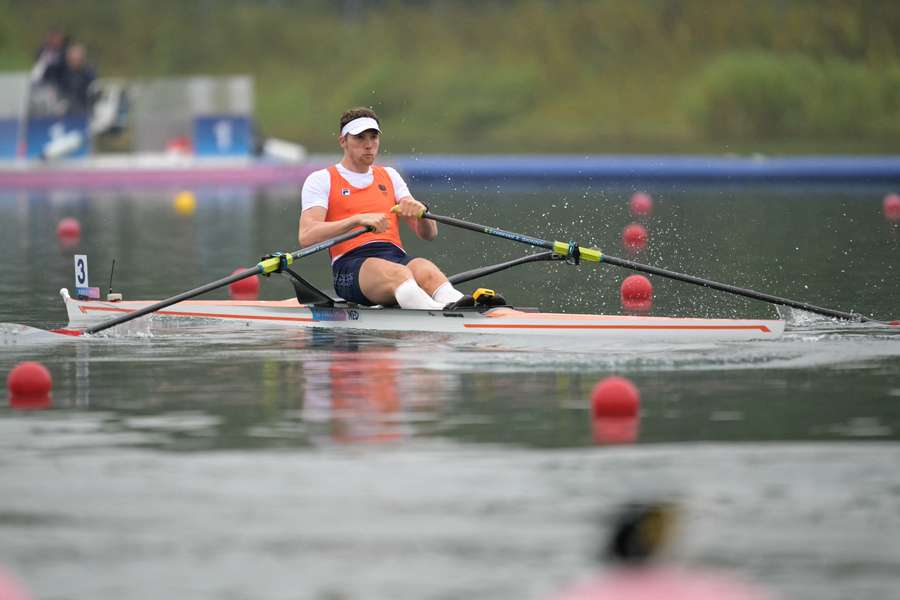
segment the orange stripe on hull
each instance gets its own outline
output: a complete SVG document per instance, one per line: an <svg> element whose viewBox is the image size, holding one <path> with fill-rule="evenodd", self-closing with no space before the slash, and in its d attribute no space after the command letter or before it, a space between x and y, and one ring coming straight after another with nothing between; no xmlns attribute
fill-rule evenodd
<svg viewBox="0 0 900 600"><path fill-rule="evenodd" d="M301 322L312 322L315 320L311 317L287 317L256 315L234 315L218 313L211 313L191 312L159 310L157 314L172 316L203 317L225 319L253 320L276 321ZM126 313L134 312L135 309L129 309L109 307L90 307L78 306L82 313L89 311L117 312Z"/></svg>
<svg viewBox="0 0 900 600"><path fill-rule="evenodd" d="M630 329L653 330L758 330L765 333L771 333L770 329L764 325L629 325L625 324L613 325L561 325L539 324L463 324L467 328L502 328L547 329Z"/></svg>

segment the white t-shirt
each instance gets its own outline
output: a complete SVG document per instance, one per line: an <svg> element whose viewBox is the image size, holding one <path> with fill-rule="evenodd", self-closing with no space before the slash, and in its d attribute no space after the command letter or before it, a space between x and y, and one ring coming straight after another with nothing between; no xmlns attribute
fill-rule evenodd
<svg viewBox="0 0 900 600"><path fill-rule="evenodd" d="M330 175L327 169L321 169L309 174L302 187L301 198L301 212L316 206L321 206L327 210L330 191ZM350 171L338 163L336 167L339 174L352 186L356 188L366 188L374 182L374 175L370 166L368 173L359 173ZM391 167L384 167L392 182L396 201L411 195L407 185L397 171Z"/></svg>

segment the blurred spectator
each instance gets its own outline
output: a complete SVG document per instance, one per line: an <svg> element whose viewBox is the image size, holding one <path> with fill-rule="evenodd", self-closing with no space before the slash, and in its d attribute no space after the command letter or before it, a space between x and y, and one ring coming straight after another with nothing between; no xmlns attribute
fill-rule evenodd
<svg viewBox="0 0 900 600"><path fill-rule="evenodd" d="M49 84L59 89L66 70L66 53L69 46L69 37L60 29L55 27L48 30L45 40L36 53L36 61L31 74L33 84Z"/></svg>
<svg viewBox="0 0 900 600"><path fill-rule="evenodd" d="M95 92L91 87L96 78L94 70L86 61L86 52L84 46L76 43L67 48L65 59L66 67L60 87L61 95L67 104L66 115L77 115L90 113L96 96Z"/></svg>

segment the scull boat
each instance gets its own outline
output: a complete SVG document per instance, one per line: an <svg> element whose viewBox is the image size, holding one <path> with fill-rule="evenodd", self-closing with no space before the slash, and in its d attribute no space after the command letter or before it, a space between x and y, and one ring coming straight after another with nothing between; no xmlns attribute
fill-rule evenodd
<svg viewBox="0 0 900 600"><path fill-rule="evenodd" d="M214 300L185 300L153 313L168 317L211 319L238 324L385 331L403 331L449 333L470 333L492 335L544 335L589 336L596 339L709 340L719 341L732 340L777 339L782 335L785 323L780 320L682 318L550 313L504 306L490 308L435 311L431 310L409 310L392 307L366 307L337 302L330 306L301 303L296 297L284 300L266 301ZM84 329L114 317L134 312L152 305L156 301L107 301L74 299L66 288L59 290L66 305L70 329Z"/></svg>
<svg viewBox="0 0 900 600"><path fill-rule="evenodd" d="M551 313L509 306L480 306L464 309L425 310L358 306L330 296L305 280L289 267L295 261L362 234L366 229L357 229L291 253L276 253L264 257L253 267L160 301L101 301L99 295L72 297L66 288L60 291L67 309L69 329L51 331L69 335L93 334L137 318L154 313L167 317L210 319L238 323L301 327L379 331L466 333L500 336L515 335L557 335L587 337L604 341L609 339L735 341L779 338L784 333L785 321L775 319L721 319ZM522 264L538 261L558 261L576 265L583 261L605 263L784 306L800 309L834 318L863 322L878 322L863 315L835 310L614 257L576 243L545 240L425 211L419 216L453 226L541 248L546 251L454 275L448 279L455 285ZM252 276L280 274L291 280L297 297L279 301L193 300L198 296Z"/></svg>
<svg viewBox="0 0 900 600"><path fill-rule="evenodd" d="M313 327L378 331L405 331L447 333L473 333L498 335L587 336L598 339L709 340L734 340L777 339L784 330L784 321L747 319L710 319L544 313L532 308L517 308L509 306L481 307L452 310L411 310L392 307L368 307L348 303L328 295L289 269L284 269L295 289L296 297L283 300L184 300L152 312L162 316L226 321L232 323L286 327ZM113 318L135 313L155 304L154 300L108 301L73 298L65 287L60 290L69 318L69 329L84 330Z"/></svg>

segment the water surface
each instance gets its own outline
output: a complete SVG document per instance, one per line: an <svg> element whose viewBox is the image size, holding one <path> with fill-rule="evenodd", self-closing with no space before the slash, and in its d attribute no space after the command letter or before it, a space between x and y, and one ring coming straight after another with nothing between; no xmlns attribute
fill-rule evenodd
<svg viewBox="0 0 900 600"><path fill-rule="evenodd" d="M659 496L679 499L685 514L670 560L691 568L723 569L788 598L900 597L900 477L900 337L894 327L840 323L791 312L788 333L779 341L743 343L631 344L528 339L488 340L471 336L236 328L155 318L61 344L0 345L0 372L23 360L41 360L55 376L52 402L41 410L0 407L0 560L42 598L543 598L600 568L593 558L618 504L637 497ZM632 256L620 246L630 190L575 187L460 186L453 184L413 191L435 211L549 239L572 240L654 265L877 318L898 318L900 231L880 216L881 189L668 188L656 190L648 250ZM45 328L65 325L58 288L73 286L72 253L89 254L92 285L106 288L112 259L117 261L113 287L129 298L161 298L218 278L274 250L295 250L298 200L295 191L197 190L197 212L181 216L173 207L174 191L0 195L0 250L5 258L0 279L0 320ZM540 264L522 267L470 284L494 287L516 303L554 310L619 312L618 287L627 272L612 266ZM626 375L640 388L642 402L635 443L611 444L595 435L588 409L592 386L608 374ZM772 306L654 277L654 315L776 317ZM407 243L452 273L524 254L526 246L443 227L440 241ZM76 246L60 245L53 231L64 216L78 217L84 233ZM297 264L298 271L323 286L328 284L327 259L317 255ZM292 292L285 280L263 280L262 298L284 298Z"/></svg>

